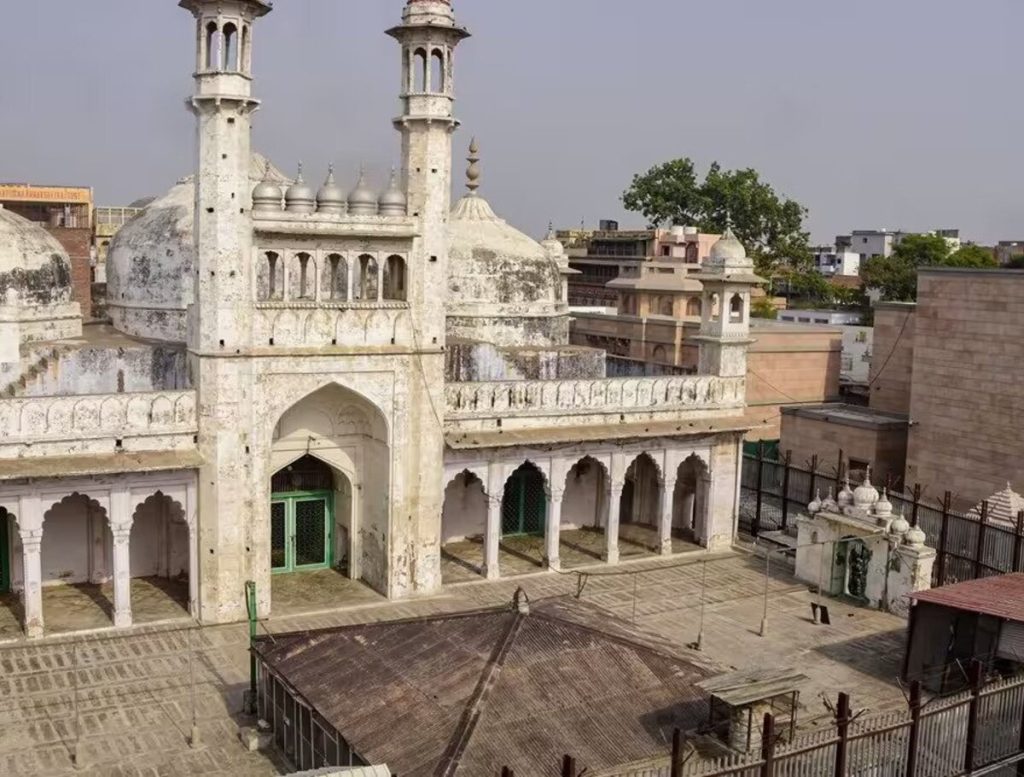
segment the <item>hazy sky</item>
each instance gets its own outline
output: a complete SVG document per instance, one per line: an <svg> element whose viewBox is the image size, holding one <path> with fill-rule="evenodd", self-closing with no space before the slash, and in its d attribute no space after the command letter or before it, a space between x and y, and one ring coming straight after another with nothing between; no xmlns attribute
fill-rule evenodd
<svg viewBox="0 0 1024 777"><path fill-rule="evenodd" d="M670 157L691 156L703 167L717 158L725 167L754 167L779 190L808 206L814 239L828 241L848 229L960 227L967 238L982 241L1023 237L1024 59L1018 44L1024 13L1022 0L460 0L458 17L474 34L456 56L457 114L463 123L456 143L456 194L462 190L465 148L475 133L483 155L483 192L503 217L536 236L550 220L567 227L608 217L639 225L643 219L623 212L618 198L633 174ZM92 185L99 204L124 204L138 197L163 192L192 166L192 117L184 109L194 58L193 19L172 0L1 0L0 46L7 64L0 92L0 180ZM254 40L255 92L265 103L256 118L255 146L289 172L300 158L317 184L332 159L349 186L361 161L380 188L398 158L399 140L389 121L397 112L400 51L382 31L399 20L403 0L278 0L275 11L259 23Z"/></svg>

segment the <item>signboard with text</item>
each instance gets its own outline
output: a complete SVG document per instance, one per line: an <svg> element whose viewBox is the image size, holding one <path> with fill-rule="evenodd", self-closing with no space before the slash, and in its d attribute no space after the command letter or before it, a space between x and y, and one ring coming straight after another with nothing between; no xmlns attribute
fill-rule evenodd
<svg viewBox="0 0 1024 777"><path fill-rule="evenodd" d="M58 187L36 186L21 184L0 184L0 202L6 201L13 202L30 202L64 204L68 203L92 205L92 189L83 187Z"/></svg>

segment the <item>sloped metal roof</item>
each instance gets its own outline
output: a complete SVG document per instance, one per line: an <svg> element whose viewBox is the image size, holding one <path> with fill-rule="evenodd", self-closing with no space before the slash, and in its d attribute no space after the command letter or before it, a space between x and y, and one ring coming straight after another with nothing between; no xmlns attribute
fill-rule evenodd
<svg viewBox="0 0 1024 777"><path fill-rule="evenodd" d="M988 577L915 593L910 597L913 601L930 603L965 611L988 615L1007 620L1024 622L1024 572Z"/></svg>
<svg viewBox="0 0 1024 777"><path fill-rule="evenodd" d="M696 686L713 672L682 656L673 645L646 634L602 610L566 597L535 604L528 615L509 608L262 638L253 647L264 663L322 715L365 760L387 764L395 773L410 777L438 774L471 775L495 774L507 765L518 774L542 774L555 769L566 752L592 771L668 754L673 729L694 730L706 720L708 696Z"/></svg>

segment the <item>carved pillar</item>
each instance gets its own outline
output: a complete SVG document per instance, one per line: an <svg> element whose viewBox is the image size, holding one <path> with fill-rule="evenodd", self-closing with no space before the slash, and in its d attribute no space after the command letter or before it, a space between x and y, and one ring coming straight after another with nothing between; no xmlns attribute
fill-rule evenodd
<svg viewBox="0 0 1024 777"><path fill-rule="evenodd" d="M42 596L41 550L42 528L19 531L22 547L22 556L24 580L23 601L25 634L30 638L39 638L43 636L44 627Z"/></svg>
<svg viewBox="0 0 1024 777"><path fill-rule="evenodd" d="M552 489L549 501L549 507L545 530L545 566L550 569L556 570L560 569L559 549L560 543L560 529L563 497L565 491L558 489Z"/></svg>
<svg viewBox="0 0 1024 777"><path fill-rule="evenodd" d="M110 499L110 520L113 537L114 624L116 628L132 626L130 551L130 537L133 519L130 493L127 488L122 487L112 491Z"/></svg>
<svg viewBox="0 0 1024 777"><path fill-rule="evenodd" d="M499 555L501 534L502 504L504 484L503 469L500 464L490 463L488 471L488 506L487 521L484 542L484 557L483 572L486 579L492 580L500 578Z"/></svg>
<svg viewBox="0 0 1024 777"><path fill-rule="evenodd" d="M606 539L605 561L610 564L617 564L619 560L619 532L621 501L623 489L623 483L619 482L611 485L609 494L608 515L605 531Z"/></svg>
<svg viewBox="0 0 1024 777"><path fill-rule="evenodd" d="M676 484L675 480L666 479L661 490L661 498L659 518L659 551L661 555L670 555L672 551L673 496Z"/></svg>

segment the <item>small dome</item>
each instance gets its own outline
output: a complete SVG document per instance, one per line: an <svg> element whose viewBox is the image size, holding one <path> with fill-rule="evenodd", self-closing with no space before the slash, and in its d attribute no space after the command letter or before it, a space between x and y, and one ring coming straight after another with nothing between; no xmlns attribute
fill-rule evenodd
<svg viewBox="0 0 1024 777"><path fill-rule="evenodd" d="M813 515L822 509L822 503L820 495L820 489L816 489L815 496L807 506L808 513Z"/></svg>
<svg viewBox="0 0 1024 777"><path fill-rule="evenodd" d="M378 203L377 197L373 191L366 185L365 178L365 173L361 168L359 178L357 184L348 197L348 209L350 214L355 215L374 215L377 213Z"/></svg>
<svg viewBox="0 0 1024 777"><path fill-rule="evenodd" d="M905 535L910 531L911 527L909 523L901 513L889 524L889 534Z"/></svg>
<svg viewBox="0 0 1024 777"><path fill-rule="evenodd" d="M286 210L290 212L303 213L310 213L315 212L316 206L315 194L311 187L305 183L302 172L302 164L299 163L297 177L295 181L287 190L285 194Z"/></svg>
<svg viewBox="0 0 1024 777"><path fill-rule="evenodd" d="M872 485L870 479L870 468L868 468L863 483L854 490L853 495L853 507L864 510L871 510L880 499L878 491Z"/></svg>
<svg viewBox="0 0 1024 777"><path fill-rule="evenodd" d="M280 185L271 180L271 167L268 161L263 178L252 191L253 210L257 212L272 212L282 210L283 191Z"/></svg>
<svg viewBox="0 0 1024 777"><path fill-rule="evenodd" d="M840 507L852 504L854 497L854 493L851 489L848 475L845 479L843 488L839 493L836 501Z"/></svg>
<svg viewBox="0 0 1024 777"><path fill-rule="evenodd" d="M904 539L905 544L911 547L919 548L924 547L927 538L925 533L919 526L909 527Z"/></svg>
<svg viewBox="0 0 1024 777"><path fill-rule="evenodd" d="M839 509L839 504L833 497L833 490L830 486L827 496L821 503L821 511L836 513Z"/></svg>
<svg viewBox="0 0 1024 777"><path fill-rule="evenodd" d="M334 173L334 167L330 164L327 178L317 194L317 208L318 212L330 214L340 214L344 212L345 204L345 195L341 187L336 184Z"/></svg>
<svg viewBox="0 0 1024 777"><path fill-rule="evenodd" d="M384 216L404 216L407 212L407 199L405 194L399 186L397 173L396 169L392 169L391 176L387 190L381 195L378 204L378 214Z"/></svg>
<svg viewBox="0 0 1024 777"><path fill-rule="evenodd" d="M717 265L747 265L747 254L743 245L737 238L731 228L727 228L724 234L713 246L710 252L710 264Z"/></svg>
<svg viewBox="0 0 1024 777"><path fill-rule="evenodd" d="M893 511L893 507L887 496L887 489L883 488L882 494L878 501L874 504L873 511L874 515L880 519L886 519L892 516Z"/></svg>

